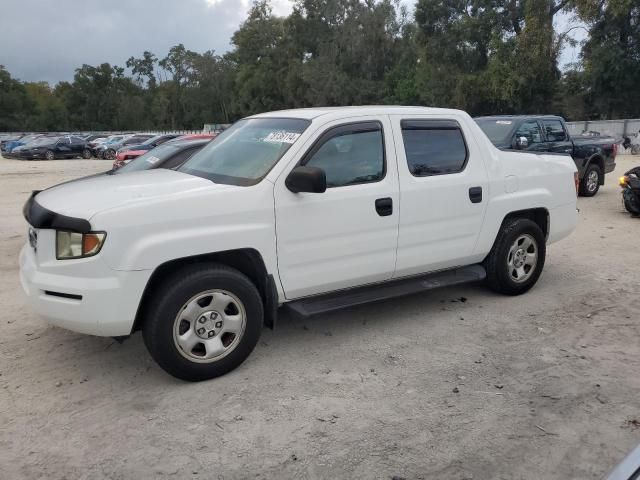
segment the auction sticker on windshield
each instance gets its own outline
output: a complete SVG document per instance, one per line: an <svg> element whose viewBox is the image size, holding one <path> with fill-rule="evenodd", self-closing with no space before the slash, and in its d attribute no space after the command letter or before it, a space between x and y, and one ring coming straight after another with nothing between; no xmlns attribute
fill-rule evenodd
<svg viewBox="0 0 640 480"><path fill-rule="evenodd" d="M146 158L146 161L151 164L154 164L160 160L158 157L152 156L148 156L150 157Z"/></svg>
<svg viewBox="0 0 640 480"><path fill-rule="evenodd" d="M497 123L495 124L511 125L512 123L512 121L504 120L499 120L495 122Z"/></svg>
<svg viewBox="0 0 640 480"><path fill-rule="evenodd" d="M276 132L272 132L267 136L262 140L266 142L283 143L287 143L292 144L297 140L300 135L300 133L280 131Z"/></svg>

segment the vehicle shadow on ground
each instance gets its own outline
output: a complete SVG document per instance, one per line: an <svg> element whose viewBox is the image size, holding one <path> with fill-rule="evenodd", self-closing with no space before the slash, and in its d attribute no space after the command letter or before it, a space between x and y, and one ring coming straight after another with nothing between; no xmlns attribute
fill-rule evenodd
<svg viewBox="0 0 640 480"><path fill-rule="evenodd" d="M320 355L318 361L322 362L322 356L327 355L326 360L349 344L365 346L371 342L369 336L397 330L410 331L415 321L429 322L436 316L447 315L457 319L467 310L477 304L479 299L486 303L487 295L499 297L480 284L469 284L464 286L448 287L428 292L390 299L306 318L293 314L285 308L280 309L275 330L264 328L259 342L252 354L239 368L227 375L244 375L258 363L265 363L259 368L281 368L284 362L298 357L302 360L309 349ZM121 343L114 339L81 335L51 327L50 333L58 337L59 344L74 344L74 354L58 360L57 370L78 369L80 378L109 377L111 381L122 384L123 388L143 377L146 385L179 385L188 383L174 378L162 371L148 354L140 332L135 333ZM78 364L76 355L82 356L86 361Z"/></svg>

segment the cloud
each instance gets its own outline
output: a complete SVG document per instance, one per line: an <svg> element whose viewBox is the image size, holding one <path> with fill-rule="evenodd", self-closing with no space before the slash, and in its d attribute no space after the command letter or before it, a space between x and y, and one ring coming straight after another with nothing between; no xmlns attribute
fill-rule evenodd
<svg viewBox="0 0 640 480"><path fill-rule="evenodd" d="M15 77L29 81L44 80L52 83L73 78L74 70L84 63L95 65L106 62L123 66L131 55L140 56L144 50L150 50L160 57L164 56L171 46L182 43L189 49L201 52L212 49L222 54L229 49L231 36L245 18L250 4L249 0L60 0L55 2L48 0L2 0L2 26L0 30L1 62ZM277 0L277 13L286 9L288 0Z"/></svg>

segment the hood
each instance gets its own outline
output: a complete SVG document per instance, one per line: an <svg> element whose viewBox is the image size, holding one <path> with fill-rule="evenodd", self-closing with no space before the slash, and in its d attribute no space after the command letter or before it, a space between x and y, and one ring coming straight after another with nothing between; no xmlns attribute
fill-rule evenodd
<svg viewBox="0 0 640 480"><path fill-rule="evenodd" d="M128 173L123 175L98 175L54 186L37 194L35 199L38 204L47 209L66 216L89 219L98 212L121 206L125 204L142 202L159 197L165 198L201 190L239 188L227 185L216 184L206 179L167 169L156 169Z"/></svg>

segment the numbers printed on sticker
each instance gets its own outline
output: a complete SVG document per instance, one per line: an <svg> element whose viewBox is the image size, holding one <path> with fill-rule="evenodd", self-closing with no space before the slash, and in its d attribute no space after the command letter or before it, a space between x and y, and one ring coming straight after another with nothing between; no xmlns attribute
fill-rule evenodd
<svg viewBox="0 0 640 480"><path fill-rule="evenodd" d="M272 132L267 136L262 140L266 142L283 143L287 143L292 144L297 140L300 135L299 133L291 132L279 131L277 132Z"/></svg>

